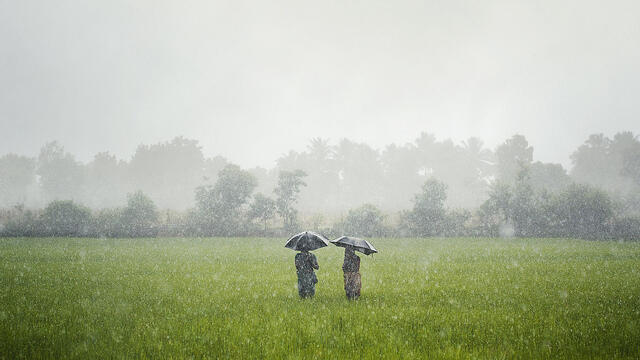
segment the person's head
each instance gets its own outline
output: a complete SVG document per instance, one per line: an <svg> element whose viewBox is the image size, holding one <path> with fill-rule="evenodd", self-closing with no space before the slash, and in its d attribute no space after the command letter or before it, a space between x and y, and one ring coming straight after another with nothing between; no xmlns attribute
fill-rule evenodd
<svg viewBox="0 0 640 360"><path fill-rule="evenodd" d="M355 248L351 246L347 246L346 248L345 246L345 254L354 255L355 255Z"/></svg>

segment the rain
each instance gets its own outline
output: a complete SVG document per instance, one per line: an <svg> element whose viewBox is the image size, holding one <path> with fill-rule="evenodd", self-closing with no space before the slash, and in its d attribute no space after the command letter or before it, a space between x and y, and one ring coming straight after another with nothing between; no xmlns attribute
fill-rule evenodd
<svg viewBox="0 0 640 360"><path fill-rule="evenodd" d="M287 1L58 1L30 0L0 3L0 347L0 358L484 358L640 358L640 102L640 49L639 4L628 0L515 2L503 1L329 1L314 3Z"/></svg>

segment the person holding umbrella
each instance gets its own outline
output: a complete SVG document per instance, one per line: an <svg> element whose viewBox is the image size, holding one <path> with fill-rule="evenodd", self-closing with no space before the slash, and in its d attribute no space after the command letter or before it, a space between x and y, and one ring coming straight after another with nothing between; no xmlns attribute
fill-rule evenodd
<svg viewBox="0 0 640 360"><path fill-rule="evenodd" d="M359 298L361 289L361 277L359 272L360 264L360 258L355 253L355 248L351 246L345 246L345 252L344 261L342 267L344 274L344 287L346 294L346 296L349 300L353 300Z"/></svg>
<svg viewBox="0 0 640 360"><path fill-rule="evenodd" d="M295 259L295 263L298 280L298 291L301 298L313 297L315 294L315 285L318 281L314 269L318 270L319 266L315 255L306 250L304 250L296 254Z"/></svg>
<svg viewBox="0 0 640 360"><path fill-rule="evenodd" d="M314 271L319 269L317 258L310 251L323 247L328 246L329 240L325 237L319 234L312 232L307 231L293 236L285 243L285 247L293 250L300 251L295 257L295 264L298 280L298 291L301 298L313 297L315 294L315 286L318 281Z"/></svg>
<svg viewBox="0 0 640 360"><path fill-rule="evenodd" d="M360 264L360 258L355 254L355 250L363 253L366 255L377 253L377 251L370 242L362 239L344 236L331 242L335 245L343 247L345 248L345 255L342 268L344 273L344 286L346 297L350 300L354 300L359 298L361 290L361 276L359 272Z"/></svg>

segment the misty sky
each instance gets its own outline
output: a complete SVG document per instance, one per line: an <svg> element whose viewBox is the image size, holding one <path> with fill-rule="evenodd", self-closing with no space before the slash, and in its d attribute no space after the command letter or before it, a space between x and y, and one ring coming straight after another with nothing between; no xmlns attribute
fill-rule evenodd
<svg viewBox="0 0 640 360"><path fill-rule="evenodd" d="M220 154L244 166L272 166L275 159L290 149L303 150L311 137L338 139L344 137L376 146L413 141L422 130L459 141L476 134L492 148L514 133L523 133L535 148L535 159L569 164L568 155L592 133L603 132L609 136L624 129L640 134L640 1L380 1L161 1L125 0L94 1L0 0L0 155L11 152L35 156L46 141L57 140L85 162L96 153L107 150L128 160L138 144L166 141L178 135L199 140L207 157Z"/></svg>

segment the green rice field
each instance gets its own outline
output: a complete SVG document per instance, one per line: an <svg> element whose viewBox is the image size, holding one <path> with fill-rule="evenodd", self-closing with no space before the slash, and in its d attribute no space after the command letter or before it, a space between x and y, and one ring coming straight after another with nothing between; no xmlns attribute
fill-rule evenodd
<svg viewBox="0 0 640 360"><path fill-rule="evenodd" d="M286 239L236 238L140 239L113 239L21 238L0 240L0 359L76 358L198 358L322 358L331 359L364 358L508 359L517 358L640 358L640 243L596 242L567 239L371 239L381 253L370 256L361 255L362 295L358 301L348 301L344 295L341 265L343 250L332 245L315 251L320 265L315 299L300 300L297 294L293 251L283 248Z"/></svg>

